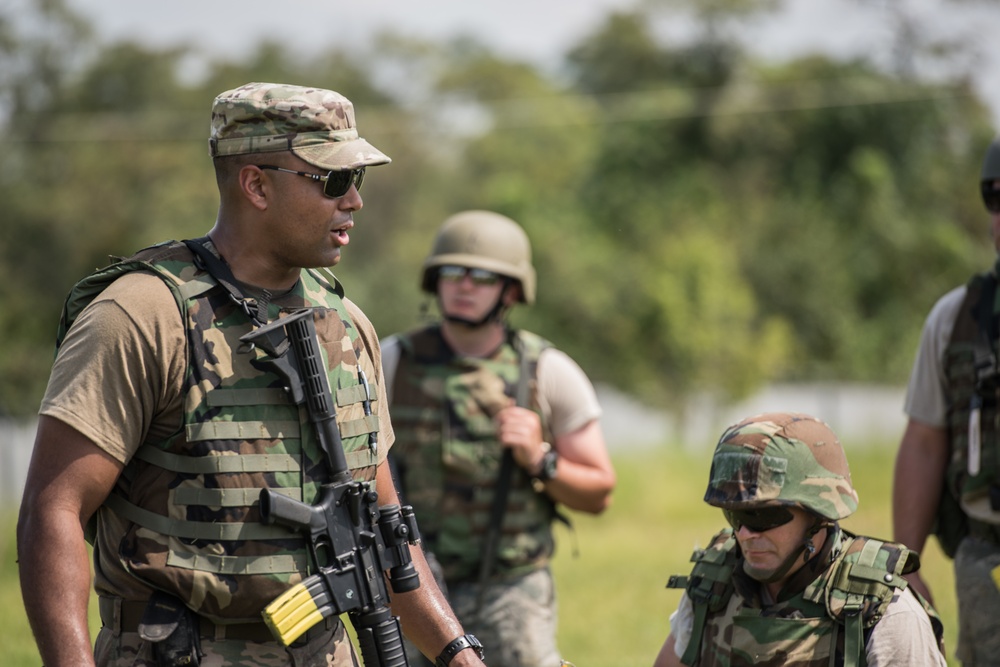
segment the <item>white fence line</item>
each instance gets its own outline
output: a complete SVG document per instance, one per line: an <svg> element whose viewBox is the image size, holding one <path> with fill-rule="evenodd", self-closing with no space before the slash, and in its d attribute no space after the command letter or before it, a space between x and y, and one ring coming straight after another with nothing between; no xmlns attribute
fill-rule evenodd
<svg viewBox="0 0 1000 667"><path fill-rule="evenodd" d="M0 509L18 505L20 500L29 463L36 430L36 420L19 421L0 418Z"/></svg>
<svg viewBox="0 0 1000 667"><path fill-rule="evenodd" d="M746 416L769 411L797 411L814 415L829 423L847 446L898 442L905 426L905 416L902 411L904 390L896 387L842 384L775 385L746 400L733 404L726 404L707 396L692 398L679 417L638 403L632 399L608 387L597 387L598 396L604 411L602 425L609 448L614 453L672 443L694 450L713 447L725 427ZM33 443L37 422L0 420L0 507L15 505L20 501Z"/></svg>
<svg viewBox="0 0 1000 667"><path fill-rule="evenodd" d="M746 417L766 412L801 412L810 414L827 422L847 447L898 443L906 424L903 408L905 389L897 387L853 384L816 384L774 385L745 400L734 403L725 403L708 395L691 397L685 407L674 414L637 404L635 400L607 387L597 387L598 397L604 410L602 425L611 452L675 443L689 450L712 449L726 427Z"/></svg>

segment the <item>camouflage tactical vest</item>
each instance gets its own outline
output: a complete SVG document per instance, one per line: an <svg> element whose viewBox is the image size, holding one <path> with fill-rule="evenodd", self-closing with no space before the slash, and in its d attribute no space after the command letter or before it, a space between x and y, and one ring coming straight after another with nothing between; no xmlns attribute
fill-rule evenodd
<svg viewBox="0 0 1000 667"><path fill-rule="evenodd" d="M535 375L538 357L550 343L533 334L521 331L509 333L508 339L489 359L456 357L444 341L437 325L399 336L401 355L394 380L390 410L396 438L392 454L406 502L412 505L421 522L421 532L425 548L436 556L448 581L469 580L477 574L503 449L496 439L492 417L504 406L513 404L519 381L528 382L528 408L538 411ZM546 494L535 492L524 470L515 465L501 534L495 571L499 575L530 571L542 565L554 551L551 522L555 515L553 503Z"/></svg>
<svg viewBox="0 0 1000 667"><path fill-rule="evenodd" d="M58 338L59 343L81 310L118 277L130 271L147 271L162 277L174 295L186 329L187 367L184 383L184 424L167 440L142 442L97 516L110 511L129 521L120 543L97 543L98 548L116 551L123 567L147 585L175 595L200 614L220 622L259 621L262 607L313 571L303 538L283 527L262 525L258 508L259 491L265 487L312 504L320 484L329 481L329 470L305 409L290 403L280 376L255 364L262 351L241 349L240 336L251 331L251 321L214 278L194 264L192 253L183 243L169 242L143 250L84 279L74 287L66 302ZM375 368L342 301L342 291L332 273L308 270L282 302L286 309L269 304L269 320L302 308L316 308L316 329L325 360L348 464L356 480L373 480L377 460L367 447L367 434L378 429L377 413L365 417L358 377L359 366L373 379Z"/></svg>
<svg viewBox="0 0 1000 667"><path fill-rule="evenodd" d="M901 575L919 568L919 556L901 545L853 535L839 530L832 544L833 563L800 592L791 598L763 608L755 591L760 588L740 570L737 543L730 528L714 536L709 548L693 553L694 568L688 577L671 577L668 588L685 588L695 608L693 635L681 660L683 664L704 667L735 667L769 665L788 667L817 667L866 665L865 644L867 633L883 616L894 595L908 585ZM943 628L935 612L921 599L930 617L940 646Z"/></svg>
<svg viewBox="0 0 1000 667"><path fill-rule="evenodd" d="M970 529L980 536L995 541L1000 532L1000 470L1000 383L996 353L997 338L996 319L1000 311L995 273L977 275L969 282L965 299L960 307L943 360L946 388L947 412L950 452L946 480L935 531L946 554L952 557L959 542Z"/></svg>

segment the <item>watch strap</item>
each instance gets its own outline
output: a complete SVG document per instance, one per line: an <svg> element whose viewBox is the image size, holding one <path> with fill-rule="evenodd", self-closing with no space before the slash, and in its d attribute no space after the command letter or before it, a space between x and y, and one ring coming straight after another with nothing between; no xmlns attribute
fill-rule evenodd
<svg viewBox="0 0 1000 667"><path fill-rule="evenodd" d="M557 451L550 446L543 456L541 463L541 468L534 478L543 482L547 481L555 477L557 464L559 456Z"/></svg>
<svg viewBox="0 0 1000 667"><path fill-rule="evenodd" d="M466 634L456 638L447 644L436 659L435 663L435 667L447 667L458 652L470 648L475 650L481 661L484 656L484 651L482 645L474 635L470 634Z"/></svg>

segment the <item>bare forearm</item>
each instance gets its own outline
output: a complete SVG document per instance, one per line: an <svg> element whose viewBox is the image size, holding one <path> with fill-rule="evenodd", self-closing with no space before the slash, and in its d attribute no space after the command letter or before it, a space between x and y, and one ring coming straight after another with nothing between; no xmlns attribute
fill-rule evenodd
<svg viewBox="0 0 1000 667"><path fill-rule="evenodd" d="M91 582L87 550L78 516L22 510L18 528L18 555L21 589L26 612L43 662L48 667L93 666L91 638L89 632L87 613Z"/></svg>
<svg viewBox="0 0 1000 667"><path fill-rule="evenodd" d="M42 416L39 421L35 445L25 485L18 525L18 552L22 593L26 611L44 663L47 667L90 666L93 662L87 615L90 587L90 570L83 528L109 493L123 465L72 427L54 418Z"/></svg>
<svg viewBox="0 0 1000 667"><path fill-rule="evenodd" d="M556 436L554 446L559 455L555 477L545 482L545 492L555 501L571 509L596 514L603 512L610 504L611 496L616 480L613 466L607 452L602 431L598 422L594 420L572 432Z"/></svg>
<svg viewBox="0 0 1000 667"><path fill-rule="evenodd" d="M910 420L902 440L895 464L893 492L893 515L894 539L917 551L923 550L928 535L932 529L942 490L948 457L947 435L944 429L923 424Z"/></svg>
<svg viewBox="0 0 1000 667"><path fill-rule="evenodd" d="M450 642L465 633L447 601L437 584L420 547L414 546L409 551L419 576L420 586L416 590L391 596L391 609L393 614L399 617L404 634L432 662ZM387 465L382 463L377 470L377 487L381 502L388 504L398 504L399 500ZM462 650L451 660L450 667L479 667L483 665L474 651Z"/></svg>
<svg viewBox="0 0 1000 667"><path fill-rule="evenodd" d="M671 633L667 638L662 646L660 651L654 663L654 667L681 667L681 663L675 652L675 636Z"/></svg>
<svg viewBox="0 0 1000 667"><path fill-rule="evenodd" d="M604 511L610 504L612 491L615 484L615 476L613 470L584 465L563 458L559 460L556 477L544 483L545 492L555 501L573 510L598 514Z"/></svg>
<svg viewBox="0 0 1000 667"><path fill-rule="evenodd" d="M435 582L433 575L419 547L411 547L411 554L420 579L420 587L414 591L393 595L391 605L393 613L399 616L405 636L415 645L432 661L449 642L464 633L461 625L454 615L447 601Z"/></svg>

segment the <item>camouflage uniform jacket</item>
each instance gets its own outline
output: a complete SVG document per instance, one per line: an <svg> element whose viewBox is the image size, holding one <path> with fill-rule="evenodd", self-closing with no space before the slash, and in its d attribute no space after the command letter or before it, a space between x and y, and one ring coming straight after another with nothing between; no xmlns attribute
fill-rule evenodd
<svg viewBox="0 0 1000 667"><path fill-rule="evenodd" d="M944 491L936 531L947 554L952 556L962 536L971 530L975 535L995 543L1000 541L1000 489L1000 378L996 352L1000 333L996 272L976 275L968 284L965 299L960 308L943 359L946 393L950 454Z"/></svg>
<svg viewBox="0 0 1000 667"><path fill-rule="evenodd" d="M489 358L458 358L446 344L437 325L400 335L401 356L394 379L390 409L396 440L391 456L398 475L400 490L420 518L423 543L442 565L446 582L474 579L478 569L503 449L497 441L492 417L502 408L513 404L520 383L527 383L527 407L538 411L535 376L539 354L550 344L532 333L510 331L506 342ZM542 567L554 550L551 522L555 515L554 505L547 495L535 491L527 474L515 465L502 528L495 571L500 576L527 572Z"/></svg>
<svg viewBox="0 0 1000 667"><path fill-rule="evenodd" d="M239 338L252 330L251 321L220 284L194 262L192 253L183 243L169 242L145 249L84 279L72 289L63 311L59 343L81 310L118 277L130 271L150 271L164 280L175 297L186 330L187 368L184 383L184 424L166 440L142 442L96 517L96 549L118 554L121 566L148 586L175 595L200 614L218 622L259 622L262 607L309 574L312 568L303 538L283 527L262 525L256 499L264 486L311 504L321 483L329 481L329 470L305 410L289 401L279 375L255 363L262 351L241 349ZM268 319L302 308L315 308L317 332L337 406L337 419L349 465L356 480L373 480L377 461L367 446L367 433L378 429L377 416L365 417L357 377L359 365L371 376L375 367L343 305L341 288L331 274L307 270L282 304L295 304L283 311L270 303ZM101 524L108 511L128 521L125 535L111 535Z"/></svg>
<svg viewBox="0 0 1000 667"><path fill-rule="evenodd" d="M671 577L668 588L685 588L695 608L694 630L681 662L702 667L731 667L755 665L802 667L854 666L866 664L865 650L866 634L881 619L894 595L908 585L901 575L919 568L918 555L900 545L854 535L839 530L825 541L824 548L785 585L789 597L767 606L761 604L759 584L743 573L737 543L730 528L715 535L709 548L693 553L694 567L689 577ZM921 600L930 617L940 645L942 627L935 613ZM830 563L821 573L810 568L817 568Z"/></svg>

